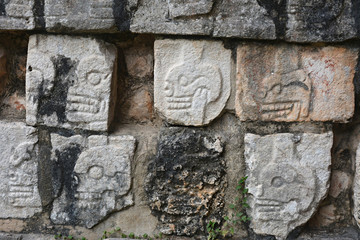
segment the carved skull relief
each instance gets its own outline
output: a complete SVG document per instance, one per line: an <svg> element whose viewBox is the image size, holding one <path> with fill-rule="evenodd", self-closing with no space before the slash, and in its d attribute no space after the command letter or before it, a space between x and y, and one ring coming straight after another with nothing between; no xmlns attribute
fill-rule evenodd
<svg viewBox="0 0 360 240"><path fill-rule="evenodd" d="M329 167L331 158L332 134L330 133L318 134L305 133L299 135L287 133L262 136L251 134L246 134L245 141L245 156L247 168L247 186L249 190L249 201L250 209L248 213L251 219L251 226L257 234L268 235L274 235L278 239L284 239L294 228L307 222L316 210L316 208L321 200L325 197L329 183L330 172Z"/></svg>

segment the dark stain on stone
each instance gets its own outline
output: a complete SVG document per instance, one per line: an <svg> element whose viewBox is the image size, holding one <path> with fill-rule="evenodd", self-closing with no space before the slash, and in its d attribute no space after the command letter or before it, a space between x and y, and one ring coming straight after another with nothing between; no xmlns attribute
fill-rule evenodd
<svg viewBox="0 0 360 240"><path fill-rule="evenodd" d="M352 2L351 0L352 4L351 13L353 18L354 18L356 30L357 32L357 37L359 37L360 33L360 10L359 12L360 6L360 0L352 0Z"/></svg>
<svg viewBox="0 0 360 240"><path fill-rule="evenodd" d="M52 58L56 71L55 76L55 80L45 80L40 84L39 89L39 98L38 115L38 119L41 119L42 116L50 116L55 113L57 116L59 123L63 123L66 122L66 106L68 90L70 86L71 82L75 75L75 70L76 64L69 58L63 56L59 56L56 58Z"/></svg>
<svg viewBox="0 0 360 240"><path fill-rule="evenodd" d="M129 11L126 9L128 4L128 1L126 0L114 0L113 3L113 13L116 25L119 31L129 31L130 29L130 19L131 15Z"/></svg>
<svg viewBox="0 0 360 240"><path fill-rule="evenodd" d="M267 12L272 19L275 25L276 33L277 38L282 39L285 37L287 20L288 20L286 8L286 0L275 1L263 0L257 0L258 4L262 7L266 9Z"/></svg>
<svg viewBox="0 0 360 240"><path fill-rule="evenodd" d="M45 27L44 9L44 0L34 0L33 12L35 20L35 28L38 29L44 29Z"/></svg>
<svg viewBox="0 0 360 240"><path fill-rule="evenodd" d="M5 0L0 0L0 16L6 16L6 12L5 5L6 7L5 3Z"/></svg>
<svg viewBox="0 0 360 240"><path fill-rule="evenodd" d="M56 150L55 153L57 160L53 173L55 181L54 182L55 188L58 188L60 193L64 191L66 199L68 203L64 210L69 217L69 224L76 224L77 220L76 213L77 213L75 203L76 203L75 192L76 194L77 185L75 180L74 169L77 160L82 151L80 144L71 143L68 147L61 151Z"/></svg>
<svg viewBox="0 0 360 240"><path fill-rule="evenodd" d="M149 174L146 181L145 188L153 214L161 221L160 231L167 234L171 234L192 236L198 233L204 232L204 227L209 219L216 219L221 222L221 213L223 205L223 199L225 167L224 160L222 159L223 145L219 138L212 136L204 131L184 128L171 128L161 135L156 156L148 168ZM213 148L208 146L218 146Z"/></svg>

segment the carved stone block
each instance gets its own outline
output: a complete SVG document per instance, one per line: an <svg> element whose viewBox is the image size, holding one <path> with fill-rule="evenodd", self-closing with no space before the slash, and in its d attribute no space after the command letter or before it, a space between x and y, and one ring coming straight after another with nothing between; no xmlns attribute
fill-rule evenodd
<svg viewBox="0 0 360 240"><path fill-rule="evenodd" d="M109 32L116 31L116 25L113 8L114 6L114 0L79 0L75 1L61 0L45 0L44 9L46 24L46 28L51 31L65 31L94 30L101 31L101 30Z"/></svg>
<svg viewBox="0 0 360 240"><path fill-rule="evenodd" d="M131 136L112 136L94 135L87 138L77 135L70 137L66 137L56 134L51 134L52 154L51 160L56 164L55 176L62 176L54 184L54 189L62 190L54 201L50 219L56 224L71 224L82 225L90 228L97 224L111 213L122 209L133 204L133 196L130 191L131 183L131 162L134 155L136 139Z"/></svg>
<svg viewBox="0 0 360 240"><path fill-rule="evenodd" d="M231 88L230 84L231 72L231 51L224 48L222 42L212 41L172 40L159 40L155 42L155 50L154 95L155 107L159 114L170 123L185 125L199 126L207 124L218 116L223 110L230 95Z"/></svg>
<svg viewBox="0 0 360 240"><path fill-rule="evenodd" d="M182 0L168 0L170 16L172 17L187 16L193 16L202 14L206 14L210 12L214 3L214 0L190 0L186 1Z"/></svg>
<svg viewBox="0 0 360 240"><path fill-rule="evenodd" d="M354 178L353 189L353 200L354 206L353 211L353 215L358 227L360 227L360 145L359 145L356 152L355 174Z"/></svg>
<svg viewBox="0 0 360 240"><path fill-rule="evenodd" d="M240 120L283 121L289 122L298 121L326 121L345 122L354 115L354 87L353 82L358 55L358 50L354 48L340 47L311 47L288 44L264 44L250 43L238 46L237 63L237 78L236 111Z"/></svg>
<svg viewBox="0 0 360 240"><path fill-rule="evenodd" d="M98 131L106 131L112 119L116 94L116 60L117 52L115 46L90 38L64 36L42 35L34 35L30 37L27 65L26 79L27 109L26 122L31 125L43 125L55 127L62 127L72 129L77 128Z"/></svg>
<svg viewBox="0 0 360 240"><path fill-rule="evenodd" d="M161 134L159 143L157 153L153 161L149 164L148 171L148 175L145 182L145 190L149 199L151 209L153 214L158 217L160 223L159 228L162 233L167 234L171 234L192 236L197 233L204 232L204 227L209 220L221 221L222 218L220 214L224 204L225 174L225 168L222 156L224 149L224 144L219 136L213 136L203 131L184 128L170 128L168 131Z"/></svg>
<svg viewBox="0 0 360 240"><path fill-rule="evenodd" d="M27 218L33 216L34 214L42 211L41 201L38 189L38 158L37 133L35 128L26 126L24 123L18 123L14 122L10 123L0 122L0 175L1 182L0 187L0 208L2 209L0 212L0 218Z"/></svg>
<svg viewBox="0 0 360 240"><path fill-rule="evenodd" d="M251 219L251 223L250 227L258 234L265 235L273 235L278 239L286 239L287 235L295 228L306 223L315 212L321 200L325 198L329 185L331 157L331 150L333 138L332 132L320 134L314 134L310 133L296 134L285 133L262 136L251 134L246 134L245 139L245 149L246 173L248 177L246 183L249 190L249 202L250 208L248 212Z"/></svg>
<svg viewBox="0 0 360 240"><path fill-rule="evenodd" d="M35 28L35 20L33 11L34 5L34 0L6 0L4 1L0 1L0 29L15 30L31 30Z"/></svg>

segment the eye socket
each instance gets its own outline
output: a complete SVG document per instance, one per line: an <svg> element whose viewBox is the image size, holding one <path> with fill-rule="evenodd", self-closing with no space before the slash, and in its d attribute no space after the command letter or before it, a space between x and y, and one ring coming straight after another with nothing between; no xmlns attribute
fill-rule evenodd
<svg viewBox="0 0 360 240"><path fill-rule="evenodd" d="M284 185L285 184L285 180L281 177L274 177L271 182L271 185L274 187L278 188Z"/></svg>

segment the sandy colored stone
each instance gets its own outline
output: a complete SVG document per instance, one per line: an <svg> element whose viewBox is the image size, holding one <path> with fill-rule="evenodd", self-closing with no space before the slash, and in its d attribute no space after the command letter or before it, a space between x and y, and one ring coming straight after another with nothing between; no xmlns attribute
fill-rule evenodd
<svg viewBox="0 0 360 240"><path fill-rule="evenodd" d="M316 228L324 227L328 226L336 222L339 218L336 214L336 207L332 204L324 206L323 206L319 208L319 209L312 219L309 221L309 225L313 227L318 227Z"/></svg>
<svg viewBox="0 0 360 240"><path fill-rule="evenodd" d="M8 0L6 1L1 1L0 6L0 29L13 30L31 30L35 28L35 21L33 9L35 2L34 0Z"/></svg>
<svg viewBox="0 0 360 240"><path fill-rule="evenodd" d="M258 234L263 235L273 235L278 239L286 239L287 235L295 228L304 224L308 221L315 212L321 200L325 198L329 186L331 157L331 150L333 139L332 132L321 134L315 134L311 133L295 134L285 133L262 136L249 133L245 135L245 148L246 174L248 178L246 182L249 194L249 202L250 208L248 211L251 221L250 227Z"/></svg>
<svg viewBox="0 0 360 240"><path fill-rule="evenodd" d="M224 108L230 95L231 89L230 79L231 69L231 51L224 48L222 42L218 41L214 41L172 40L159 40L155 42L154 102L155 108L162 118L171 123L189 126L199 126L207 124L220 115Z"/></svg>
<svg viewBox="0 0 360 240"><path fill-rule="evenodd" d="M289 44L270 44L250 43L239 45L237 57L237 77L236 112L241 121L253 120L268 121L283 121L287 122L300 121L324 121L345 122L353 116L354 110L354 87L353 82L359 49L343 47L314 47Z"/></svg>
<svg viewBox="0 0 360 240"><path fill-rule="evenodd" d="M335 198L337 198L339 195L350 187L351 181L350 177L347 173L340 171L336 170L332 172L331 179L330 187L329 191L329 195Z"/></svg>
<svg viewBox="0 0 360 240"><path fill-rule="evenodd" d="M153 75L153 65L154 61L153 50L149 47L142 47L136 46L125 50L124 52L127 69L128 72L130 76L139 78L150 77Z"/></svg>
<svg viewBox="0 0 360 240"><path fill-rule="evenodd" d="M0 157L1 161L0 168L0 178L2 182L0 185L0 208L2 209L0 213L0 218L27 218L33 216L34 214L42 211L42 207L38 187L38 148L37 144L38 140L37 136L37 132L35 128L26 126L24 123L11 122L0 122Z"/></svg>
<svg viewBox="0 0 360 240"><path fill-rule="evenodd" d="M102 41L91 38L66 36L62 35L34 35L30 37L28 52L26 80L27 107L26 120L27 124L32 125L44 125L54 127L60 127L72 129L77 128L98 131L107 131L113 116L114 106L116 95L116 61L117 51L115 47Z"/></svg>
<svg viewBox="0 0 360 240"><path fill-rule="evenodd" d="M108 216L112 212L121 210L133 204L133 195L130 191L131 185L131 162L134 156L136 139L131 136L115 136L93 135L86 138L79 135L65 137L54 133L51 134L52 154L52 160L60 165L60 169L65 169L62 173L65 177L59 180L61 187L54 182L54 188L63 189L59 197L55 199L50 217L52 222L56 224L74 224L84 226L91 228Z"/></svg>
<svg viewBox="0 0 360 240"><path fill-rule="evenodd" d="M128 110L126 114L126 117L140 122L145 122L151 120L153 117L153 100L151 95L148 90L144 87L135 92L134 95L129 98L127 105Z"/></svg>

